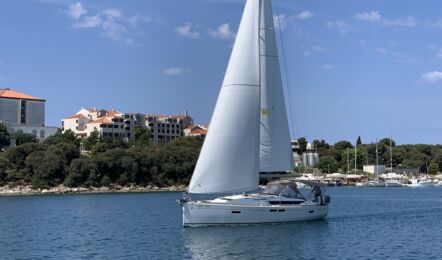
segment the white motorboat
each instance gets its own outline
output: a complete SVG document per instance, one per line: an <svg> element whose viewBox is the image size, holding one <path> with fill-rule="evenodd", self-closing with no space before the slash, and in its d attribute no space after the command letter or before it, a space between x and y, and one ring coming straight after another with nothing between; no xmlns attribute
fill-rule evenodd
<svg viewBox="0 0 442 260"><path fill-rule="evenodd" d="M403 185L399 180L395 179L387 179L385 182L385 187L403 187Z"/></svg>
<svg viewBox="0 0 442 260"><path fill-rule="evenodd" d="M430 180L422 179L412 178L408 180L412 183L407 185L409 187L417 188L428 187L435 186L435 183Z"/></svg>
<svg viewBox="0 0 442 260"><path fill-rule="evenodd" d="M357 183L356 186L365 187L385 187L385 183L383 182L381 182L377 180L372 180L370 181L363 182L361 183Z"/></svg>
<svg viewBox="0 0 442 260"><path fill-rule="evenodd" d="M319 186L314 185L311 195L307 198L302 197L293 182L270 184L262 191L258 193L259 172L279 172L292 170L294 166L287 115L286 111L276 42L271 0L248 0L246 4L229 63L212 118L211 123L190 183L188 192L180 202L183 206L183 226L189 226L234 224L277 223L323 218L327 215L330 198L324 195ZM241 194L220 197L208 200L195 200L190 197L199 194L233 194Z"/></svg>

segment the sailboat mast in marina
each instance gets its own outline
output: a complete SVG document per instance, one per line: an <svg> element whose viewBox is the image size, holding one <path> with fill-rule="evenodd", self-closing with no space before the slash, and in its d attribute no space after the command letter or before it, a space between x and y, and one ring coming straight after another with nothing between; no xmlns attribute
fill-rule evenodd
<svg viewBox="0 0 442 260"><path fill-rule="evenodd" d="M329 198L323 194L319 186L313 187L312 196L307 199L298 191L294 182L282 181L271 183L263 190L259 190L259 172L286 172L293 169L293 161L290 140L290 135L282 85L271 0L247 0L243 15L224 79L212 117L209 130L204 143L188 189L189 194L242 194L219 197L211 200L193 200L187 194L181 202L183 206L183 225L188 226L222 224L273 223L322 218L327 215Z"/></svg>

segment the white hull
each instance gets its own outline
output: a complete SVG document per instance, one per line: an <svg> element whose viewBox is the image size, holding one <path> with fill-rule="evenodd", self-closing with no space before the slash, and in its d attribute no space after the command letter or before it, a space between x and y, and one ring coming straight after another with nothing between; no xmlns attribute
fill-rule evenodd
<svg viewBox="0 0 442 260"><path fill-rule="evenodd" d="M388 181L385 182L385 187L403 187L403 185L401 183L393 181L392 182Z"/></svg>
<svg viewBox="0 0 442 260"><path fill-rule="evenodd" d="M261 206L233 205L207 203L199 201L193 201L183 204L183 226L190 226L222 225L237 224L249 224L272 223L281 223L319 219L324 218L328 213L328 205L270 205Z"/></svg>
<svg viewBox="0 0 442 260"><path fill-rule="evenodd" d="M430 187L434 186L432 182L422 181L418 183L413 183L408 185L408 187L417 188Z"/></svg>

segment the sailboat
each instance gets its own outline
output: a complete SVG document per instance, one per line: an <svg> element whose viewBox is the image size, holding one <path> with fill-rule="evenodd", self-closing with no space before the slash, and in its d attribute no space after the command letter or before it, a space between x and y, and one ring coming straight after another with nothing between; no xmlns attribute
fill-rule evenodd
<svg viewBox="0 0 442 260"><path fill-rule="evenodd" d="M293 169L293 163L288 122L284 98L274 26L271 0L247 0L242 18L225 76L211 120L210 126L187 191L179 202L183 207L183 226L236 224L277 223L324 218L328 213L329 196L324 195L319 186L314 185L309 197L305 198L298 190L295 182L287 181L280 181L268 184L264 190L259 190L259 173L289 171ZM200 194L231 194L211 199L194 200L190 197Z"/></svg>
<svg viewBox="0 0 442 260"><path fill-rule="evenodd" d="M397 176L398 175L393 172L393 168L392 149L392 139L390 135L390 143L389 147L390 153L390 171L391 172L387 173L387 178L385 181L385 187L403 187L403 186L399 179L396 178Z"/></svg>

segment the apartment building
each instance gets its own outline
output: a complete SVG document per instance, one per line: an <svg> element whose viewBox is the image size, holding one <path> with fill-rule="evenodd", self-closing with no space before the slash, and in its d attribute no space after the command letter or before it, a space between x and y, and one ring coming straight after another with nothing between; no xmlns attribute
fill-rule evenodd
<svg viewBox="0 0 442 260"><path fill-rule="evenodd" d="M26 133L32 134L41 140L42 140L55 133L58 128L54 127L45 126L45 99L40 98L6 88L7 89L0 89L0 122L5 123L11 133L22 131Z"/></svg>
<svg viewBox="0 0 442 260"><path fill-rule="evenodd" d="M173 115L169 116L165 115L155 115L149 114L145 116L146 122L146 127L150 130L152 137L152 142L155 144L162 143L166 143L174 139L184 136L184 129L193 124L193 120L188 114L186 110L184 115Z"/></svg>
<svg viewBox="0 0 442 260"><path fill-rule="evenodd" d="M100 137L122 138L128 140L134 137L133 132L135 121L131 115L122 113L114 109L110 110L91 108L83 108L75 114L62 120L62 126L63 132L69 130L75 133L76 136L80 138L89 137L93 132L97 132Z"/></svg>

